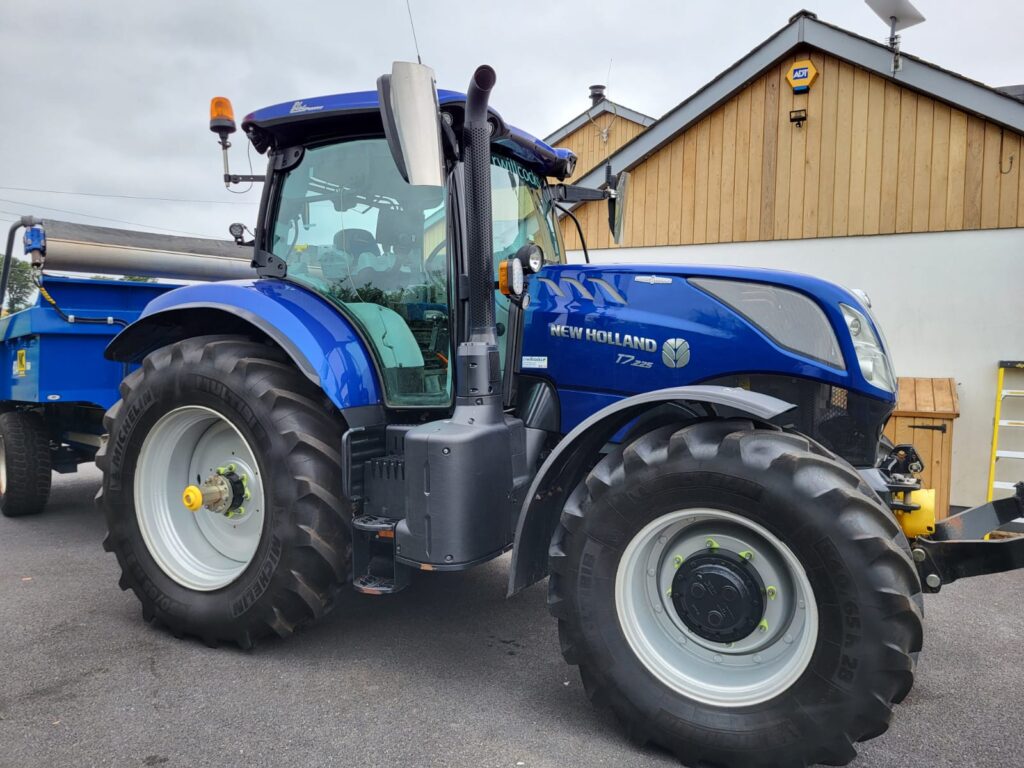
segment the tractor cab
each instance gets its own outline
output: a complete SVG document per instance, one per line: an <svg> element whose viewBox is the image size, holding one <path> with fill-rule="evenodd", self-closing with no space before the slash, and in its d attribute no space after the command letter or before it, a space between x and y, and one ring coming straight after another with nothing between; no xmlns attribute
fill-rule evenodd
<svg viewBox="0 0 1024 768"><path fill-rule="evenodd" d="M272 158L254 243L256 265L262 274L281 277L314 291L338 307L359 331L378 368L387 406L448 409L453 397L453 349L465 335L466 287L458 278L468 272L459 244L465 242L464 191L461 135L466 95L440 90L443 147L440 185L414 184L404 177L389 146L377 91L293 101L259 110L246 117L241 125L255 147ZM492 244L496 281L499 263L512 259L526 246L537 246L542 262L557 263L564 260L552 199L544 178L571 173L576 158L511 127L492 109L487 116L491 131ZM506 369L512 298L498 290L495 296L497 340L502 371Z"/></svg>

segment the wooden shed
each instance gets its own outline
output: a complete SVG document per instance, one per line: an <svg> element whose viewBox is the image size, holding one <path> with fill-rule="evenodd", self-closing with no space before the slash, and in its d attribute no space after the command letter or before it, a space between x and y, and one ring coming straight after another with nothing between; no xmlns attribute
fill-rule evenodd
<svg viewBox="0 0 1024 768"><path fill-rule="evenodd" d="M925 466L921 475L922 487L935 489L935 507L937 516L942 519L949 514L954 422L959 415L959 404L955 380L946 378L937 379L904 377L899 379L897 407L885 430L885 435L896 444L913 444Z"/></svg>

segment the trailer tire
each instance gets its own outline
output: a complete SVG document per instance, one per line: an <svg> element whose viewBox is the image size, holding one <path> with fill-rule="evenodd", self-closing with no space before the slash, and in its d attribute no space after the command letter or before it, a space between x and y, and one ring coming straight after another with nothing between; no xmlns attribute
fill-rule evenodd
<svg viewBox="0 0 1024 768"><path fill-rule="evenodd" d="M33 515L42 511L46 506L51 488L52 468L49 436L44 419L38 413L14 410L0 414L0 511L4 516L13 517Z"/></svg>
<svg viewBox="0 0 1024 768"><path fill-rule="evenodd" d="M907 695L922 642L921 589L908 544L891 514L851 467L806 437L744 420L707 420L680 427L672 424L636 437L602 459L569 497L550 547L549 609L558 620L561 647L567 663L578 665L586 693L595 704L611 708L636 743L652 742L672 751L685 765L718 767L844 765L855 757L854 743L881 735L888 727L893 705ZM745 563L722 548L738 573L767 558L770 541L782 542L778 562L798 562L803 574L794 573L792 583L808 585L807 609L815 608L812 624L802 602L787 615L803 617L786 628L779 656L768 660L775 645L765 646L761 658L736 649L746 642L756 642L759 629L735 643L687 633L686 600L678 601L677 582L718 551L716 542L748 529L759 544ZM807 641L804 666L784 667L786 649ZM761 672L763 661L788 671L789 677ZM763 675L763 688L743 687ZM671 579L667 598L661 598L664 578ZM669 607L684 605L670 618Z"/></svg>
<svg viewBox="0 0 1024 768"><path fill-rule="evenodd" d="M349 575L351 506L341 493L341 439L344 429L342 417L318 387L301 374L279 348L234 335L190 338L154 351L121 384L121 398L104 417L109 438L96 457L104 478L97 500L105 514L109 531L103 547L115 554L122 571L120 587L132 590L141 603L144 620L162 624L176 636L196 636L211 646L230 641L246 649L266 635L285 637L326 614ZM149 483L142 469L147 434L162 435L160 425L192 409L201 416L208 411L213 424L222 430L234 429L256 465L253 475L261 500L256 538L250 556L221 582L193 585L181 575L192 553L176 562L167 555L169 544L156 544L149 511L136 509L136 498L159 498L140 492ZM190 541L189 523L212 525L198 516L208 513L219 526L223 517L203 508L192 514L179 500L179 508L169 503L161 523L184 526L176 541ZM180 478L182 486L196 477Z"/></svg>

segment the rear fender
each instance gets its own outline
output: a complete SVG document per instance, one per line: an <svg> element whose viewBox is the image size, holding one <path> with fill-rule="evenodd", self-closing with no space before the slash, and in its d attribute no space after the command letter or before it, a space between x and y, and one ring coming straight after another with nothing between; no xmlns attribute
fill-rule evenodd
<svg viewBox="0 0 1024 768"><path fill-rule="evenodd" d="M769 421L793 409L794 405L770 396L741 389L707 385L697 385L662 389L623 399L595 413L575 427L552 451L534 479L520 513L513 552L508 594L512 595L547 576L549 544L566 501L603 447L625 426L653 409L670 404L710 406L711 411L722 416L748 416L761 421Z"/></svg>
<svg viewBox="0 0 1024 768"><path fill-rule="evenodd" d="M151 351L183 339L201 335L243 333L269 338L284 350L303 374L319 385L330 400L342 411L365 406L375 406L381 402L380 389L370 353L349 320L324 299L296 285L279 280L242 280L189 285L166 293L149 303L140 318L118 334L105 349L107 359L125 362L139 362Z"/></svg>

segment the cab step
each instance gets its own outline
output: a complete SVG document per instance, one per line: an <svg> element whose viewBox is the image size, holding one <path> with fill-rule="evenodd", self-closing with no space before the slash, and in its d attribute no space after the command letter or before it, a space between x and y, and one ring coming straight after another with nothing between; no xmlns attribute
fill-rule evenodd
<svg viewBox="0 0 1024 768"><path fill-rule="evenodd" d="M364 574L354 579L353 584L355 591L365 594L372 595L378 595L392 594L401 590L403 587L397 586L395 580L391 578L382 577L371 574Z"/></svg>
<svg viewBox="0 0 1024 768"><path fill-rule="evenodd" d="M375 515L359 515L352 519L352 559L353 573L352 584L355 591L370 595L381 595L397 593L409 585L412 568L395 561L395 528L399 520Z"/></svg>

